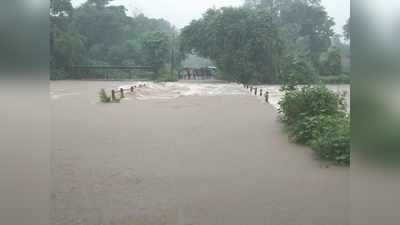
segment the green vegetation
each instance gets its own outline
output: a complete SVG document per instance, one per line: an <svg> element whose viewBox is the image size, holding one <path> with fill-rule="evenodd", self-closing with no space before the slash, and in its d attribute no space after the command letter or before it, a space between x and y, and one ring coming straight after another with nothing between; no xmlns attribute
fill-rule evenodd
<svg viewBox="0 0 400 225"><path fill-rule="evenodd" d="M286 91L283 99L280 103L280 110L284 115L283 119L286 123L290 125L298 121L302 117L306 116L310 117L322 115L331 115L336 113L340 111L341 99L334 93L330 91L324 86L306 86L299 89L295 89L290 91Z"/></svg>
<svg viewBox="0 0 400 225"><path fill-rule="evenodd" d="M319 70L321 75L324 76L331 76L338 75L342 73L342 61L341 56L340 49L336 47L330 47L327 52L322 53L319 60L319 64L320 68Z"/></svg>
<svg viewBox="0 0 400 225"><path fill-rule="evenodd" d="M351 143L350 124L349 117L344 114L335 114L333 115L327 116L321 120L319 124L321 131L319 131L319 135L315 135L315 139L311 143L313 150L317 152L323 159L333 160L342 165L350 165L351 147Z"/></svg>
<svg viewBox="0 0 400 225"><path fill-rule="evenodd" d="M202 17L179 31L165 20L148 18L142 14L128 15L125 7L109 4L113 0L88 0L78 7L73 9L70 0L51 0L50 11L50 25L51 79L130 79L140 76L120 71L92 71L81 74L70 69L74 65L123 65L152 66L152 74L144 73L139 77L155 80L166 80L161 70L165 67L173 68L167 73L178 71L185 56L198 57L195 64L200 64L199 59L205 59L204 63L217 66L220 79L245 83L284 83L293 76L297 77L299 83L319 82L318 76L330 81L344 73L350 73L350 54L349 45L333 32L334 20L327 15L319 0L246 0L243 6L234 8L230 7L209 9ZM344 27L345 38L349 39L349 24Z"/></svg>
<svg viewBox="0 0 400 225"><path fill-rule="evenodd" d="M76 74L71 70L71 66L76 65L119 65L142 66L154 66L154 74L147 74L148 78L156 79L160 68L166 64L173 62L178 65L183 58L179 53L175 37L178 31L164 19L150 19L141 14L128 16L126 10L123 6L116 6L108 4L113 0L88 0L77 8L73 8L70 0L51 0L50 7L50 23L51 27L50 32L51 79L71 79L104 78L104 71L91 71L92 74ZM135 77L122 71L107 71L109 79L113 79ZM176 53L171 56L171 51Z"/></svg>
<svg viewBox="0 0 400 225"><path fill-rule="evenodd" d="M143 47L144 58L147 62L147 63L153 67L154 71L153 79L157 79L160 74L160 71L164 65L165 65L169 58L169 45L168 47L169 42L168 37L166 34L159 32L155 32L151 33L147 33L143 38Z"/></svg>
<svg viewBox="0 0 400 225"><path fill-rule="evenodd" d="M106 93L104 89L101 89L101 91L99 93L100 102L105 103L110 103L111 101L111 97L109 97Z"/></svg>
<svg viewBox="0 0 400 225"><path fill-rule="evenodd" d="M182 51L188 54L193 53L206 58L210 58L218 68L222 75L223 79L234 81L238 81L246 83L258 80L265 82L272 82L277 80L279 59L282 54L283 43L279 37L279 32L277 27L273 21L271 13L266 10L255 10L248 8L224 8L220 9L209 9L204 16L204 18L193 22L188 26L183 29L181 36L182 46L181 44Z"/></svg>
<svg viewBox="0 0 400 225"><path fill-rule="evenodd" d="M306 86L299 89L293 86L289 86L285 88L286 91L283 100L279 103L283 121L287 126L291 136L295 142L311 146L313 149L321 158L336 161L338 164L349 165L350 161L350 120L347 114L342 111L343 101L340 97L323 86Z"/></svg>
<svg viewBox="0 0 400 225"><path fill-rule="evenodd" d="M243 7L234 8L230 7L218 9L209 9L201 19L193 21L190 25L183 29L180 37L181 43L181 51L186 54L195 54L202 57L211 59L218 68L223 79L245 83L284 83L292 76L298 77L298 83L318 82L318 76L337 76L349 70L349 46L340 39L333 31L334 22L327 14L319 0L264 0L258 1L246 0Z"/></svg>
<svg viewBox="0 0 400 225"><path fill-rule="evenodd" d="M101 89L99 93L99 96L100 102L105 103L120 103L120 100L122 99L114 99L114 100L109 96L107 94L105 90L103 89Z"/></svg>
<svg viewBox="0 0 400 225"><path fill-rule="evenodd" d="M350 24L350 17L347 21L347 23L343 26L344 36L347 40L350 40L350 29L351 31Z"/></svg>

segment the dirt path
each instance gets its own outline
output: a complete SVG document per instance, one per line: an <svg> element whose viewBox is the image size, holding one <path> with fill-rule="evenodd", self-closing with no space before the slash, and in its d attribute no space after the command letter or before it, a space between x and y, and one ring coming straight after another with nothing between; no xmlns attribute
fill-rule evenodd
<svg viewBox="0 0 400 225"><path fill-rule="evenodd" d="M262 103L252 96L183 97L179 99L139 101L132 98L119 104L95 104L98 90L106 84L113 87L117 84L98 82L53 82L51 90L61 90L68 94L52 100L52 117L53 211L52 216L54 225L265 225L348 225L348 169L335 167L326 168L323 164L316 160L308 149L291 144L283 133L275 111L272 106Z"/></svg>

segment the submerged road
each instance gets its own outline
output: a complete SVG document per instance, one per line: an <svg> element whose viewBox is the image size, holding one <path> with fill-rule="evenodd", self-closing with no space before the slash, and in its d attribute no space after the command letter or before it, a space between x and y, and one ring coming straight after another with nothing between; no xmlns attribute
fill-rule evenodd
<svg viewBox="0 0 400 225"><path fill-rule="evenodd" d="M266 225L348 225L348 169L332 166L328 167L316 159L309 149L290 143L279 122L274 108L249 95L227 96L188 96L175 99L139 101L131 97L119 104L96 104L97 92L112 85L106 82L85 82L63 81L50 83L52 91L62 90L66 95L52 100L52 221L56 225Z"/></svg>

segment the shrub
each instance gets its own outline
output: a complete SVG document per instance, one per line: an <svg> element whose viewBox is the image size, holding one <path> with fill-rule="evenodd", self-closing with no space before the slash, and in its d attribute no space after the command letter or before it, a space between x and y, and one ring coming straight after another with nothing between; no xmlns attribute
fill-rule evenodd
<svg viewBox="0 0 400 225"><path fill-rule="evenodd" d="M337 115L325 117L321 122L320 127L321 128L320 132L315 135L315 139L310 143L313 149L321 158L329 160L333 160L339 164L346 165L350 164L350 152L351 147L350 128L350 123L349 118L345 115L341 114L337 114Z"/></svg>
<svg viewBox="0 0 400 225"><path fill-rule="evenodd" d="M315 116L311 117L305 116L301 116L299 120L295 122L289 127L289 131L291 136L295 142L303 144L310 144L311 141L315 139L316 135L320 129L323 122L322 122L325 116Z"/></svg>
<svg viewBox="0 0 400 225"><path fill-rule="evenodd" d="M279 112L283 113L283 120L286 124L290 134L295 142L310 145L313 149L321 158L331 160L344 165L349 165L350 161L350 121L348 115L340 110L343 101L339 96L330 91L325 86L317 86L315 87L307 86L300 89L287 89L283 100L279 103L281 107Z"/></svg>
<svg viewBox="0 0 400 225"><path fill-rule="evenodd" d="M104 89L101 89L101 91L99 93L100 102L106 103L110 103L111 102L111 98L108 96L107 95Z"/></svg>
<svg viewBox="0 0 400 225"><path fill-rule="evenodd" d="M340 106L343 105L343 100L337 95L328 89L324 86L317 86L313 87L309 86L305 86L305 87L286 92L283 99L279 102L280 106L280 112L283 113L283 121L290 125L299 120L303 117L310 117L322 115L331 115L340 112Z"/></svg>
<svg viewBox="0 0 400 225"><path fill-rule="evenodd" d="M289 128L290 134L295 142L303 144L311 144L312 141L317 139L320 135L320 134L325 132L327 127L331 127L335 126L338 121L346 117L345 113L340 112L336 114L330 115L306 116L300 117L298 121L294 122Z"/></svg>

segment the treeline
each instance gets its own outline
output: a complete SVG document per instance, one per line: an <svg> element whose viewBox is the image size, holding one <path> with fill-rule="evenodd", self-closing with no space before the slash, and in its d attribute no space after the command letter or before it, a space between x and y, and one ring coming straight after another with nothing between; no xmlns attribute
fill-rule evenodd
<svg viewBox="0 0 400 225"><path fill-rule="evenodd" d="M242 7L234 8L209 9L202 17L179 31L165 20L148 18L142 14L134 15L127 15L127 10L122 6L109 5L112 0L88 0L77 8L72 7L71 0L51 0L50 11L50 21L51 79L73 79L88 78L83 74L75 74L70 67L74 65L115 65L150 66L155 69L145 77L155 79L175 79L166 75L175 74L185 56L195 55L208 59L218 67L220 78L232 81L260 83L284 83L294 79L301 83L308 83L323 80L324 82L349 81L349 77L345 74L350 72L350 52L349 45L343 42L339 36L333 32L334 20L327 15L319 0L246 0ZM124 77L123 71L117 71L111 77ZM349 24L344 29L345 38L349 39Z"/></svg>
<svg viewBox="0 0 400 225"><path fill-rule="evenodd" d="M246 0L244 7L234 8L230 7L218 9L209 9L201 19L192 21L190 25L184 28L181 33L181 52L188 54L195 54L212 60L217 66L223 79L247 83L251 82L272 83L283 83L289 80L295 80L299 83L317 82L321 76L329 77L338 76L349 70L349 60L350 53L348 45L341 42L340 38L333 32L334 21L327 14L319 0ZM348 31L345 36L349 38ZM345 30L349 31L347 25Z"/></svg>
<svg viewBox="0 0 400 225"><path fill-rule="evenodd" d="M178 50L179 42L175 38L177 35L177 30L168 22L162 19L150 19L141 14L133 16L126 15L127 10L122 6L115 6L108 4L113 0L88 0L77 8L73 8L70 0L51 0L50 4L50 19L51 27L50 31L51 67L51 79L69 79L84 78L78 74L74 74L71 70L71 66L76 65L129 65L152 66L154 69L152 78L155 79L165 70L168 64L178 63L183 59Z"/></svg>

